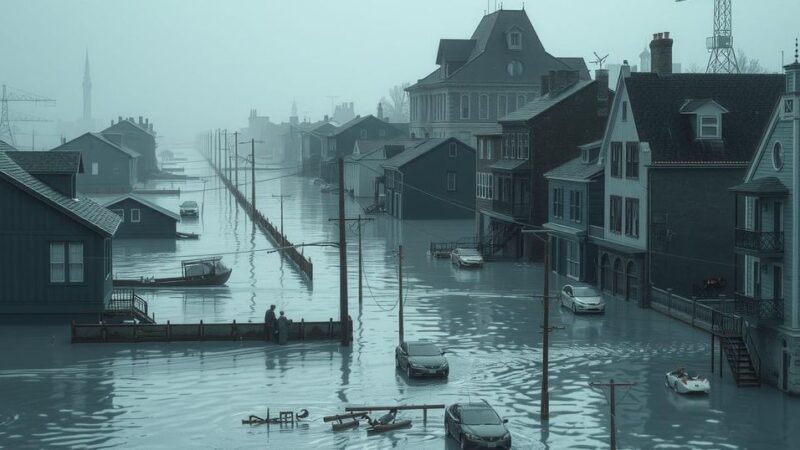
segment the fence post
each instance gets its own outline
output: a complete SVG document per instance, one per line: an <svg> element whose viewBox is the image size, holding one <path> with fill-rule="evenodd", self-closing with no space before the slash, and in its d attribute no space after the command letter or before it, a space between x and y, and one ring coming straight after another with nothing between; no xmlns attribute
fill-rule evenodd
<svg viewBox="0 0 800 450"><path fill-rule="evenodd" d="M202 341L204 337L204 330L203 321L201 318L200 322L199 327L200 340Z"/></svg>
<svg viewBox="0 0 800 450"><path fill-rule="evenodd" d="M695 326L696 308L697 302L697 298L696 296L692 296L692 313L691 324L693 328Z"/></svg>
<svg viewBox="0 0 800 450"><path fill-rule="evenodd" d="M305 339L305 327L304 318L301 318L300 327L300 332L301 340L304 341Z"/></svg>
<svg viewBox="0 0 800 450"><path fill-rule="evenodd" d="M232 323L232 327L231 334L234 341L235 341L238 334L238 328L237 330L236 320L234 319Z"/></svg>
<svg viewBox="0 0 800 450"><path fill-rule="evenodd" d="M668 313L671 317L672 315L672 302L673 288L667 288L668 297L667 298Z"/></svg>
<svg viewBox="0 0 800 450"><path fill-rule="evenodd" d="M333 319L331 318L329 318L329 338L333 338L333 332L332 334L333 326Z"/></svg>

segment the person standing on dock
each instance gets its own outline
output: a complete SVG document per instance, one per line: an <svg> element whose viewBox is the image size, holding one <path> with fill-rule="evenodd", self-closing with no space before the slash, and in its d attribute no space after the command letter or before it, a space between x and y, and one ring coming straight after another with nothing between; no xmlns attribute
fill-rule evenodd
<svg viewBox="0 0 800 450"><path fill-rule="evenodd" d="M276 307L273 303L267 311L265 315L265 323L267 335L267 340L274 340L277 333L277 320L275 312Z"/></svg>
<svg viewBox="0 0 800 450"><path fill-rule="evenodd" d="M287 343L288 339L289 325L289 319L285 316L284 311L280 311L280 316L277 320L278 339L278 343L282 345Z"/></svg>

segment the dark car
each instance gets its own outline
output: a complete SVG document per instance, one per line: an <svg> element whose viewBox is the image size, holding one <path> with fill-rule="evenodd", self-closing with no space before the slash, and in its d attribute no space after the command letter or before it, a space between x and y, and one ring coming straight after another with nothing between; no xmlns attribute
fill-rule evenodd
<svg viewBox="0 0 800 450"><path fill-rule="evenodd" d="M511 435L505 425L507 420L501 418L486 401L471 403L462 403L454 404L447 408L444 423L446 438L451 436L459 442L462 449L484 448L511 449Z"/></svg>
<svg viewBox="0 0 800 450"><path fill-rule="evenodd" d="M404 342L396 348L395 356L397 368L405 370L408 377L423 376L440 376L447 377L449 374L449 366L447 360L444 356L444 352L435 345L429 342L423 341L413 341L409 342Z"/></svg>

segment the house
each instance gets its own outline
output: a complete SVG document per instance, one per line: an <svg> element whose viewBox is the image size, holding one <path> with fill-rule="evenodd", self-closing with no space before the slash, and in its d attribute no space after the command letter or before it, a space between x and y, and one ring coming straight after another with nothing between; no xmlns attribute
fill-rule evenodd
<svg viewBox="0 0 800 450"><path fill-rule="evenodd" d="M114 194L130 192L138 181L138 171L140 154L121 143L120 135L106 135L90 132L78 137L55 148L51 151L80 151L86 170L77 176L77 182L78 190L83 193L97 193Z"/></svg>
<svg viewBox="0 0 800 450"><path fill-rule="evenodd" d="M309 174L319 175L323 151L323 148L327 146L327 137L336 129L337 125L329 120L327 114L324 120L308 124L301 124L299 128L302 148L302 173Z"/></svg>
<svg viewBox="0 0 800 450"><path fill-rule="evenodd" d="M345 168L345 188L356 197L378 197L385 193L379 190L380 183L376 179L383 177L383 170L381 166L383 162L408 148L423 143L422 139L398 138L391 140L357 140L354 147L353 153L344 158Z"/></svg>
<svg viewBox="0 0 800 450"><path fill-rule="evenodd" d="M604 185L603 168L598 162L602 140L580 146L581 156L567 162L544 174L548 184L549 196L548 220L543 226L548 232L551 242L551 269L560 275L586 283L596 283L597 246L588 240L590 227L603 228Z"/></svg>
<svg viewBox="0 0 800 450"><path fill-rule="evenodd" d="M75 180L81 168L80 154L76 152L36 152L36 156L22 153L12 156L7 152L0 152L0 203L4 211L0 218L0 268L0 314L5 315L42 318L47 315L67 320L97 320L110 299L112 290L112 239L120 223L120 218L91 200L76 193ZM15 159L40 174L33 175L22 168Z"/></svg>
<svg viewBox="0 0 800 450"><path fill-rule="evenodd" d="M457 219L474 217L475 197L475 149L455 138L438 138L428 140L414 147L406 149L383 163L386 194L386 211L396 219Z"/></svg>
<svg viewBox="0 0 800 450"><path fill-rule="evenodd" d="M578 71L580 80L587 80L591 77L582 58L556 58L546 51L524 10L499 10L484 16L469 39L440 39L436 60L437 68L408 88L410 107L410 134L422 138L436 138L455 137L470 145L477 145L476 135L499 132L498 120L541 95L541 77L553 71Z"/></svg>
<svg viewBox="0 0 800 450"><path fill-rule="evenodd" d="M498 151L493 154L494 162L478 177L490 178L493 185L492 202L478 210L478 228L495 253L505 257L538 259L542 257L543 247L541 240L533 236L521 234L521 229L528 227L540 228L548 219L548 189L544 173L578 156L578 145L599 139L602 135L607 117L610 96L606 70L598 70L596 80L581 80L578 72L572 71L551 72L541 80L544 94L500 119L502 130Z"/></svg>
<svg viewBox="0 0 800 450"><path fill-rule="evenodd" d="M681 296L716 297L732 290L726 281L733 279L733 206L727 189L741 180L784 84L784 75L695 74L672 74L671 67L672 38L659 32L651 43L653 73L633 73L623 68L602 145L601 162L604 166L604 230L591 227L590 238L599 248L599 285L604 291L647 306L651 287L670 290Z"/></svg>
<svg viewBox="0 0 800 450"><path fill-rule="evenodd" d="M181 220L178 214L134 194L128 194L111 200L102 205L117 215L121 218L121 224L114 238L121 238L176 239L176 224Z"/></svg>
<svg viewBox="0 0 800 450"><path fill-rule="evenodd" d="M392 124L371 115L357 117L335 129L327 137L327 145L322 148L322 157L320 173L321 178L332 183L338 183L337 160L352 153L356 140L361 139L390 139L406 135L403 131Z"/></svg>
<svg viewBox="0 0 800 450"><path fill-rule="evenodd" d="M800 394L800 368L796 363L800 341L800 245L800 167L797 157L800 153L800 65L796 57L794 62L785 67L786 82L767 122L751 163L741 183L730 189L735 195L735 219L728 225L735 224L733 244L735 271L735 287L737 312L745 316L750 333L754 338L760 360L760 377L788 393Z"/></svg>
<svg viewBox="0 0 800 450"><path fill-rule="evenodd" d="M137 175L140 180L148 180L151 176L159 171L156 156L156 133L153 128L153 123L148 118L138 117L138 122L132 117L125 119L120 115L116 123L112 122L110 126L101 132L106 138L120 145L132 150L141 156L137 162Z"/></svg>

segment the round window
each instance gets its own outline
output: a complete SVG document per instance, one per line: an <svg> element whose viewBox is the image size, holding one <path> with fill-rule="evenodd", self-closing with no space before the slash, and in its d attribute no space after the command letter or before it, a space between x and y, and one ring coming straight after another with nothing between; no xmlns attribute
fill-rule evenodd
<svg viewBox="0 0 800 450"><path fill-rule="evenodd" d="M772 153L772 160L775 170L780 171L783 167L784 163L782 146L780 142L775 142Z"/></svg>
<svg viewBox="0 0 800 450"><path fill-rule="evenodd" d="M510 62L507 66L507 71L510 76L514 77L518 77L522 75L523 71L523 66L521 62L515 60Z"/></svg>

